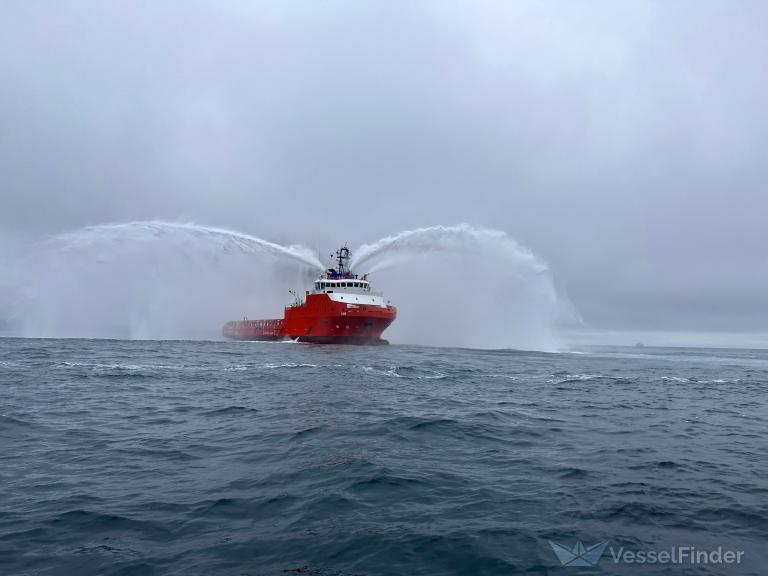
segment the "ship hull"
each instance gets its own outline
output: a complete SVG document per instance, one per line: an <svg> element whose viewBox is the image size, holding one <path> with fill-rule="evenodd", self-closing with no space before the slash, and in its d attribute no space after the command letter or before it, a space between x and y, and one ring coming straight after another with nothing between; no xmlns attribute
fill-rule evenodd
<svg viewBox="0 0 768 576"><path fill-rule="evenodd" d="M280 320L246 320L229 322L224 326L223 335L228 338L240 340L269 341L292 339L302 342L325 344L379 345L388 343L380 336L396 317L396 308L392 306L359 305L332 300L325 294L308 294L306 302L301 305L286 308L284 318Z"/></svg>

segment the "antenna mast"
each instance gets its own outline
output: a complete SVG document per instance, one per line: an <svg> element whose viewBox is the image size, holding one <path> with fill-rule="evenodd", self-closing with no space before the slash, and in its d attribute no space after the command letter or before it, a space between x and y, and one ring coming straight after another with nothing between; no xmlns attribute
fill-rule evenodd
<svg viewBox="0 0 768 576"><path fill-rule="evenodd" d="M345 245L336 252L337 268L339 275L343 276L349 272L348 264L351 254L350 250Z"/></svg>

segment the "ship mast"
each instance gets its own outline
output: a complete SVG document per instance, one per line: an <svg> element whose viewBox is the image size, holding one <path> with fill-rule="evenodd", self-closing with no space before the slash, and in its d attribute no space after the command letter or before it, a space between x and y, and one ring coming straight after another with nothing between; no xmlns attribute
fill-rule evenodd
<svg viewBox="0 0 768 576"><path fill-rule="evenodd" d="M349 272L348 264L351 254L350 250L345 246L336 251L337 270L339 275L343 277Z"/></svg>

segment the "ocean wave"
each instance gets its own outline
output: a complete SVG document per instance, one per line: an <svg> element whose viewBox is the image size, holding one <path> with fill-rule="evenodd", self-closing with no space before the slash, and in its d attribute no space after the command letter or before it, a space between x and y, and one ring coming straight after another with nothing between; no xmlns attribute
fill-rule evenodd
<svg viewBox="0 0 768 576"><path fill-rule="evenodd" d="M203 367L201 366L178 365L166 364L136 364L128 363L124 364L118 363L75 362L69 361L65 361L58 364L57 367L68 368L88 368L96 370L112 370L135 371L181 370L198 369Z"/></svg>
<svg viewBox="0 0 768 576"><path fill-rule="evenodd" d="M682 383L689 383L690 379L682 377L670 376L662 376L661 379L662 380L673 382Z"/></svg>
<svg viewBox="0 0 768 576"><path fill-rule="evenodd" d="M739 378L723 378L705 379L701 379L694 377L689 378L677 376L661 376L661 380L678 383L707 384L719 384L738 383L742 380Z"/></svg>
<svg viewBox="0 0 768 576"><path fill-rule="evenodd" d="M308 437L313 436L319 433L326 428L322 425L318 425L316 426L311 426L297 431L292 434L291 439L294 440L304 439Z"/></svg>
<svg viewBox="0 0 768 576"><path fill-rule="evenodd" d="M402 416L379 422L373 430L378 434L382 433L398 435L408 439L421 441L425 439L436 437L443 438L450 437L464 441L476 442L480 441L492 443L502 442L524 445L536 440L541 434L526 426L517 426L510 430L503 422L494 421L481 414L465 419L458 419L440 416Z"/></svg>
<svg viewBox="0 0 768 576"><path fill-rule="evenodd" d="M380 368L372 366L361 366L360 369L364 372L388 377L421 380L437 380L447 378L447 374L439 371L410 366L394 366L387 368Z"/></svg>
<svg viewBox="0 0 768 576"><path fill-rule="evenodd" d="M609 378L601 374L577 374L579 373L571 374L568 373L564 374L559 374L552 374L551 378L546 381L550 384L559 384L577 383Z"/></svg>
<svg viewBox="0 0 768 576"><path fill-rule="evenodd" d="M205 411L200 414L210 416L215 416L235 414L257 413L259 411L255 408L236 405L229 406Z"/></svg>
<svg viewBox="0 0 768 576"><path fill-rule="evenodd" d="M32 428L36 426L33 422L28 420L24 420L5 414L0 414L0 430L14 428L16 427L21 428Z"/></svg>
<svg viewBox="0 0 768 576"><path fill-rule="evenodd" d="M174 372L220 372L234 372L263 369L267 370L287 368L317 368L318 364L287 362L283 363L269 362L261 364L242 363L222 365L218 364L146 364L124 363L108 363L69 361L58 363L57 367L68 369L89 369L96 372L108 372L112 371L125 372L141 372L145 373L170 371Z"/></svg>
<svg viewBox="0 0 768 576"><path fill-rule="evenodd" d="M249 366L247 365L234 365L230 366L223 367L223 371L227 372L238 371L244 371L248 370Z"/></svg>
<svg viewBox="0 0 768 576"><path fill-rule="evenodd" d="M319 366L317 364L309 363L297 363L289 362L287 363L267 363L260 366L261 368L268 369L293 368L315 368Z"/></svg>
<svg viewBox="0 0 768 576"><path fill-rule="evenodd" d="M562 468L559 472L558 470L558 475L561 479L578 480L582 480L587 478L591 476L591 473L585 469L572 467Z"/></svg>
<svg viewBox="0 0 768 576"><path fill-rule="evenodd" d="M123 456L132 456L142 458L156 458L168 461L178 461L185 462L199 459L198 457L185 451L173 448L166 449L138 447L133 447L129 448L120 448L115 451Z"/></svg>
<svg viewBox="0 0 768 576"><path fill-rule="evenodd" d="M507 374L499 373L501 374L489 374L485 375L485 377L492 378L501 378L511 380L518 380L519 376Z"/></svg>
<svg viewBox="0 0 768 576"><path fill-rule="evenodd" d="M348 488L352 491L357 492L375 492L379 497L383 492L390 492L393 490L413 490L425 485L425 480L421 478L412 477L394 474L389 471L383 470L362 479L357 480Z"/></svg>
<svg viewBox="0 0 768 576"><path fill-rule="evenodd" d="M170 532L160 523L133 519L124 515L94 512L81 509L76 509L59 514L49 519L46 524L51 527L67 531L73 531L99 534L116 531L122 532L129 531L137 532L143 535L167 536Z"/></svg>
<svg viewBox="0 0 768 576"><path fill-rule="evenodd" d="M277 494L255 498L233 497L222 497L211 500L204 500L192 505L191 516L204 518L211 517L219 517L231 519L249 519L282 514L301 501L295 496L284 492Z"/></svg>
<svg viewBox="0 0 768 576"><path fill-rule="evenodd" d="M762 504L752 511L741 506L717 507L712 507L704 508L693 513L693 518L697 521L708 524L715 522L721 525L725 525L729 531L734 531L745 532L750 530L759 532L768 537L768 506Z"/></svg>
<svg viewBox="0 0 768 576"><path fill-rule="evenodd" d="M435 418L431 419L424 419L418 420L410 425L408 429L417 431L422 430L427 430L449 428L456 428L460 426L459 422L456 420L448 418Z"/></svg>
<svg viewBox="0 0 768 576"><path fill-rule="evenodd" d="M608 505L601 511L596 512L598 518L602 518L636 525L651 524L655 524L663 519L674 519L675 515L673 512L659 503L633 502L625 502L621 503L613 503Z"/></svg>

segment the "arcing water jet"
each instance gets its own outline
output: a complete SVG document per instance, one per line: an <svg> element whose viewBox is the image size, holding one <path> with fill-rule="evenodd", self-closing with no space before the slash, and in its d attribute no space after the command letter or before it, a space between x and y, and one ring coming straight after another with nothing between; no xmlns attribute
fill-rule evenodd
<svg viewBox="0 0 768 576"><path fill-rule="evenodd" d="M356 252L352 265L355 270L376 272L378 284L388 285L388 292L399 305L400 318L390 331L393 340L425 344L493 348L514 348L552 350L559 348L555 326L565 310L547 265L532 252L501 231L460 224L453 226L434 226L405 231L362 246Z"/></svg>
<svg viewBox="0 0 768 576"><path fill-rule="evenodd" d="M295 261L304 265L321 270L323 266L315 255L307 248L296 245L287 247L267 241L257 237L230 230L187 223L179 223L160 221L138 221L134 222L89 226L74 232L62 234L53 238L52 244L59 248L67 250L89 248L100 244L111 245L122 243L143 243L160 241L181 242L197 241L202 245L222 253L262 254Z"/></svg>
<svg viewBox="0 0 768 576"><path fill-rule="evenodd" d="M34 258L28 260L23 274L24 288L20 332L28 336L68 336L134 338L218 338L221 319L235 313L239 316L245 311L256 313L282 302L289 288L296 288L323 267L308 248L297 246L286 247L252 236L219 228L159 221L147 221L91 226L55 237L39 246Z"/></svg>

